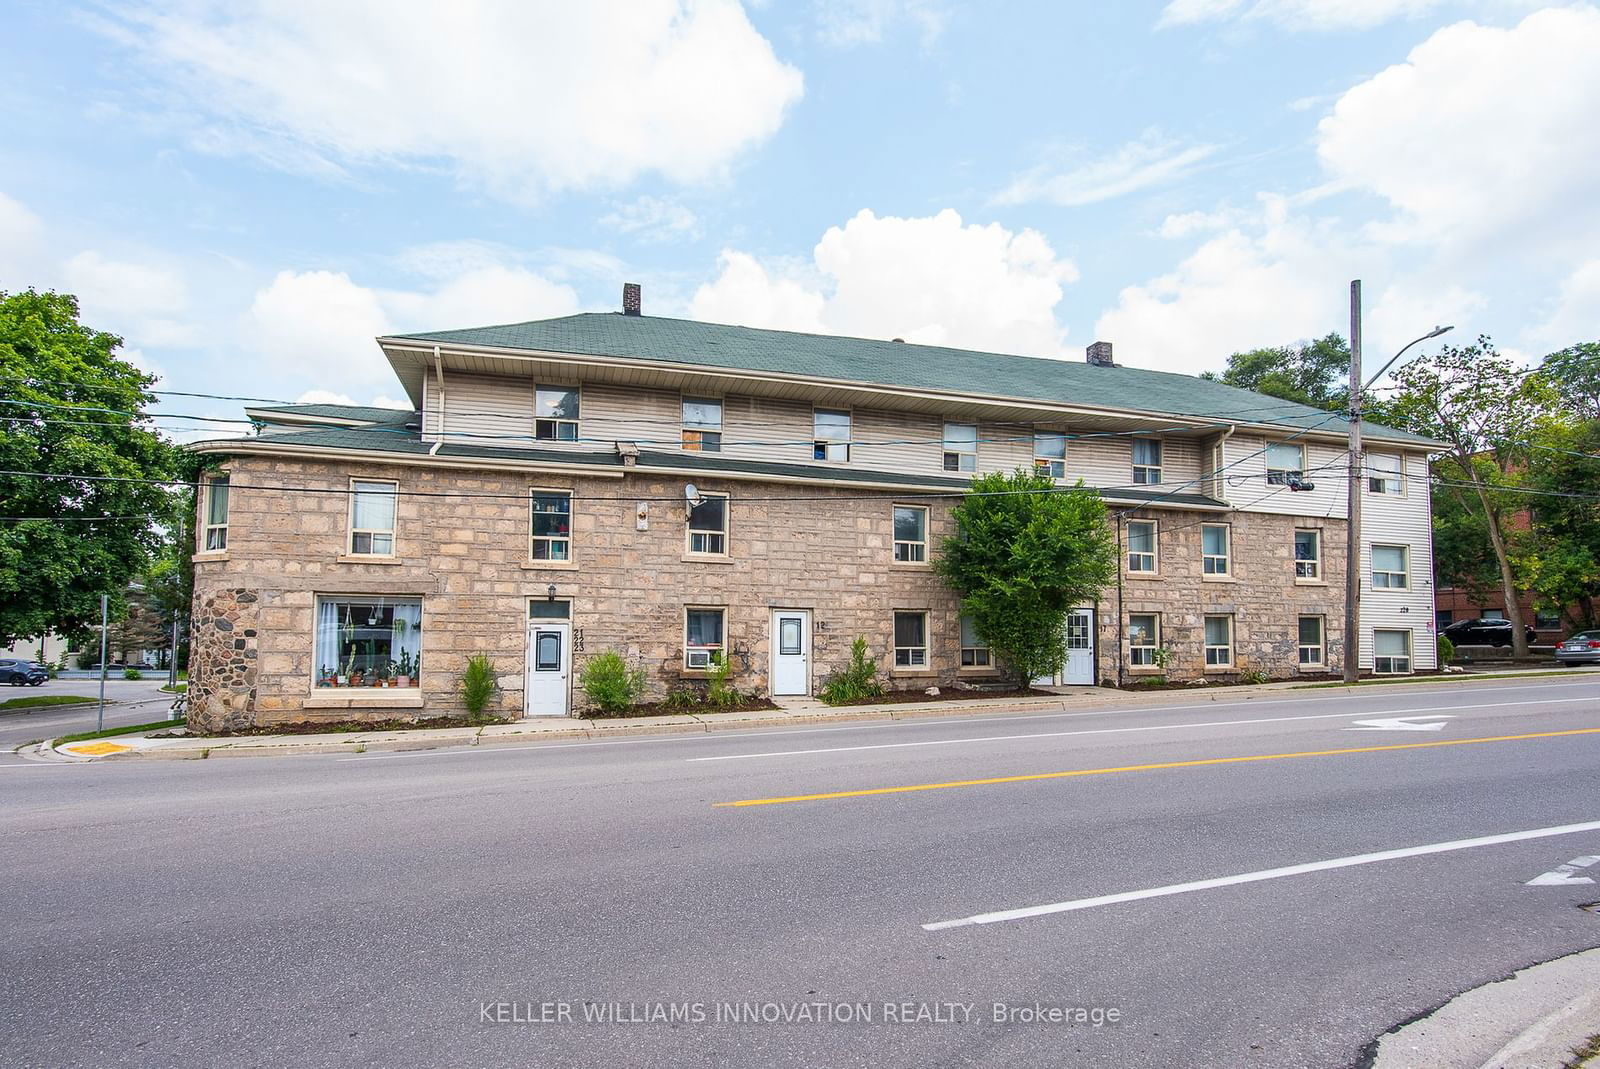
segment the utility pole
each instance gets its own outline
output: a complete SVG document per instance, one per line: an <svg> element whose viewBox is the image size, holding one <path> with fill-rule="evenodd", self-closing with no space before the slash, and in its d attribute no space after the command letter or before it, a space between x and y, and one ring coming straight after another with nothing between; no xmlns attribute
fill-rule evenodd
<svg viewBox="0 0 1600 1069"><path fill-rule="evenodd" d="M1362 486L1362 448L1361 425L1362 392L1361 281L1355 280L1350 283L1350 343L1348 443L1347 536L1345 561L1346 597L1345 606L1343 679L1347 683L1355 682L1359 673L1359 625L1361 589L1360 554Z"/></svg>
<svg viewBox="0 0 1600 1069"><path fill-rule="evenodd" d="M108 622L108 595L102 594L101 598L102 622L101 620L99 702L97 720L97 731L104 731L105 688L106 686L107 670Z"/></svg>
<svg viewBox="0 0 1600 1069"><path fill-rule="evenodd" d="M171 641L169 653L169 675L168 686L174 691L176 690L177 676L178 669L177 664L177 658L179 635L179 620L178 613L175 608L172 615Z"/></svg>

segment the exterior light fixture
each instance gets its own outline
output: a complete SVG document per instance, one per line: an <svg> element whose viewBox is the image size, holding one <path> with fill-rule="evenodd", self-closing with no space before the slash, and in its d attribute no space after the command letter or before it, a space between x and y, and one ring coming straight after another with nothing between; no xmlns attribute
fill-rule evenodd
<svg viewBox="0 0 1600 1069"><path fill-rule="evenodd" d="M553 601L556 595L557 589L555 584L552 583L547 586L547 598L549 601Z"/></svg>

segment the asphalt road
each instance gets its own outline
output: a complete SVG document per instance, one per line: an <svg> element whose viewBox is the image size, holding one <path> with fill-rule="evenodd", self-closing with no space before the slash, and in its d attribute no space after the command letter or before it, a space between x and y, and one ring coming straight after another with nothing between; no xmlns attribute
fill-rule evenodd
<svg viewBox="0 0 1600 1069"><path fill-rule="evenodd" d="M15 1065L1346 1066L1382 1031L1514 969L1600 944L1599 884L1529 886L1526 882L1600 846L1600 676L1267 693L1250 699L1179 694L1155 709L1001 716L493 749L267 759L41 765L0 758L0 828L6 848L0 1061ZM1098 1010L1102 1024L1017 1020L1036 1007ZM926 925L1048 904L1055 912L929 930ZM1362 857L1510 833L1532 836L1399 856ZM1412 716L1440 728L1361 730L1357 722ZM1333 860L1338 865L1284 874L1272 870ZM624 1023L585 1023L585 1015L621 1013ZM759 1020L809 1013L832 1022Z"/></svg>
<svg viewBox="0 0 1600 1069"><path fill-rule="evenodd" d="M96 729L98 704L67 706L47 706L0 710L0 751L9 751L26 742ZM159 677L133 681L117 678L107 679L105 726L110 727L153 722L164 718L176 695L160 691L167 678L164 672ZM98 679L53 679L37 687L0 686L0 702L15 698L24 699L50 695L98 697Z"/></svg>

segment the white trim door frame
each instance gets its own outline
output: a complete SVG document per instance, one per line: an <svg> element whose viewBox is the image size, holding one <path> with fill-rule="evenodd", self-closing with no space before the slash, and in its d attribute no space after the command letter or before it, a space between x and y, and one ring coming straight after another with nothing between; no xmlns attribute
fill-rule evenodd
<svg viewBox="0 0 1600 1069"><path fill-rule="evenodd" d="M528 622L524 695L524 718L570 716L571 646L571 624L569 620L533 619Z"/></svg>
<svg viewBox="0 0 1600 1069"><path fill-rule="evenodd" d="M771 613L770 636L770 660L769 691L775 697L782 696L801 697L811 695L812 634L810 609L774 609Z"/></svg>

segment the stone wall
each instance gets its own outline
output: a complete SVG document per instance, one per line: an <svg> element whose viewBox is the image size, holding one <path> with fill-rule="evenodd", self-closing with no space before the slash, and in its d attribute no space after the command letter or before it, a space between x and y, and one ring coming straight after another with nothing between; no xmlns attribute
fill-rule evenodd
<svg viewBox="0 0 1600 1069"><path fill-rule="evenodd" d="M257 621L259 592L248 588L219 588L202 591L197 587L191 622L191 649L187 695L187 723L198 730L213 732L238 729L255 723L259 632Z"/></svg>

